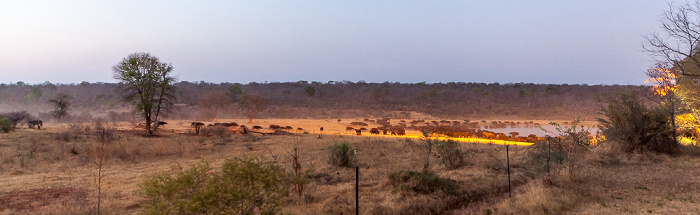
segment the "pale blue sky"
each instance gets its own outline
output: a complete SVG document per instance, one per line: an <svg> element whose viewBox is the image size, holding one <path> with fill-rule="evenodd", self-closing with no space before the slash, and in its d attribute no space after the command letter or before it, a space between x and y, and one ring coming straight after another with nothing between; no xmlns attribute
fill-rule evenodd
<svg viewBox="0 0 700 215"><path fill-rule="evenodd" d="M54 83L113 82L111 67L129 54L135 52L149 52L174 66L174 74L184 81L235 82L339 81L343 80L375 82L515 82L587 84L643 84L645 70L653 64L650 57L640 50L644 35L659 31L659 14L668 7L667 1L651 0L576 1L256 1L65 1L0 0L0 82Z"/></svg>

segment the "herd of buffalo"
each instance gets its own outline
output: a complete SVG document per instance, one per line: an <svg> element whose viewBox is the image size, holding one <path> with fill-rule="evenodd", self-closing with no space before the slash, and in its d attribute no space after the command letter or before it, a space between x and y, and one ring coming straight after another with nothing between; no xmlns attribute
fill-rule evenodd
<svg viewBox="0 0 700 215"><path fill-rule="evenodd" d="M407 130L419 131L427 135L434 135L455 138L478 138L494 140L525 142L534 143L545 139L533 134L522 136L517 132L511 132L507 134L489 131L485 129L493 129L523 127L535 127L540 125L531 121L527 122L495 121L479 121L473 122L469 120L457 121L450 121L446 120L436 121L415 120L408 122L404 120L395 120L393 125L390 118L380 118L378 119L365 119L362 121L351 122L346 124L346 132L353 132L357 135L362 135L366 132L372 135L392 135L401 136L406 135ZM214 127L218 126L228 128L238 133L245 133L276 134L294 132L294 131L307 133L310 132L302 128L295 128L291 126L270 125L265 128L257 125L249 127L232 122L230 123L217 123L207 124L207 126ZM201 122L192 122L191 125L195 130L195 135L198 135L200 130L205 124ZM338 118L337 122L343 124L342 120ZM323 127L319 127L319 132L323 132Z"/></svg>
<svg viewBox="0 0 700 215"><path fill-rule="evenodd" d="M527 122L495 121L488 122L484 120L471 122L470 120L456 121L451 121L445 120L437 121L415 120L408 122L404 120L399 120L394 125L390 118L381 118L377 119L367 119L346 124L346 132L355 132L357 136L367 132L372 135L390 135L401 136L406 135L407 130L419 131L425 135L434 135L453 138L479 138L484 139L535 143L544 140L544 137L539 137L533 133L526 136L519 136L519 132L502 133L490 131L485 129L497 129L523 127L536 127L540 125L531 121ZM237 133L282 134L289 133L296 131L302 133L308 133L308 131L302 128L295 129L291 126L270 125L266 128L256 125L249 128L245 125L240 125L234 122L226 123L216 123L206 124L202 122L191 122L191 127L194 128L194 134L199 135L202 128L206 125L209 127L222 127L233 131ZM40 129L43 124L41 120L32 120L27 123L31 129L35 127ZM169 123L162 121L154 123L162 127ZM343 124L342 120L338 118L337 122ZM324 128L320 127L319 131L323 132Z"/></svg>

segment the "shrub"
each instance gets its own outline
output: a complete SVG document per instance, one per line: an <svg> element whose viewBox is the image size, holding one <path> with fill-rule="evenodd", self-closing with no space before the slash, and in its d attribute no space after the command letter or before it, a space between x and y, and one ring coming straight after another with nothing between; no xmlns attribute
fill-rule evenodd
<svg viewBox="0 0 700 215"><path fill-rule="evenodd" d="M13 124L12 123L8 118L4 117L0 117L0 130L1 130L5 133L6 133L10 132L13 128Z"/></svg>
<svg viewBox="0 0 700 215"><path fill-rule="evenodd" d="M329 147L328 152L329 150L329 160L332 165L340 167L350 167L354 160L355 151L350 147L348 143L342 143L340 144L335 144Z"/></svg>
<svg viewBox="0 0 700 215"><path fill-rule="evenodd" d="M214 172L207 162L196 164L185 170L178 166L174 167L172 172L167 172L155 174L140 185L146 200L144 207L146 214L277 214L281 212L282 198L288 194L288 188L283 169L279 166L252 157L243 159L228 160L223 164L221 172Z"/></svg>
<svg viewBox="0 0 700 215"><path fill-rule="evenodd" d="M549 138L547 143L541 143L536 145L529 155L532 162L539 162L541 170L546 170L548 162L549 162L550 171L553 170L557 171L563 166L557 164L565 164L569 174L569 179L576 180L577 169L580 164L582 156L590 151L591 139L589 139L590 133L590 129L580 125L580 119L575 119L569 127L563 127L556 123L550 121L550 125L555 126L555 131L549 131L542 129L556 136L553 138ZM547 174L551 177L551 172ZM562 162L566 160L566 164Z"/></svg>
<svg viewBox="0 0 700 215"><path fill-rule="evenodd" d="M464 158L462 152L459 148L460 144L458 142L451 140L445 141L436 141L436 153L443 164L446 168L451 170L458 168L464 165Z"/></svg>
<svg viewBox="0 0 700 215"><path fill-rule="evenodd" d="M31 118L31 115L25 111L19 111L17 112L13 112L3 113L2 115L6 118L11 122L13 127L14 127L21 122L26 119Z"/></svg>
<svg viewBox="0 0 700 215"><path fill-rule="evenodd" d="M441 192L445 194L456 195L458 187L456 182L454 180L442 178L437 175L424 171L420 172L410 171L400 171L398 172L390 173L388 177L391 185L401 190L414 192L424 194L429 194L437 192Z"/></svg>
<svg viewBox="0 0 700 215"><path fill-rule="evenodd" d="M674 153L678 151L678 146L672 134L672 129L669 124L669 115L666 110L659 106L655 106L649 107L640 101L638 97L632 93L623 93L616 97L612 97L608 98L608 105L600 108L601 113L608 119L598 118L600 128L607 140L622 142L626 147L626 151L651 151L669 153Z"/></svg>
<svg viewBox="0 0 700 215"><path fill-rule="evenodd" d="M557 145L552 143L553 142L540 142L533 144L531 149L528 153L527 159L528 167L536 172L541 173L549 171L562 169L563 165L560 165L566 160L567 156Z"/></svg>

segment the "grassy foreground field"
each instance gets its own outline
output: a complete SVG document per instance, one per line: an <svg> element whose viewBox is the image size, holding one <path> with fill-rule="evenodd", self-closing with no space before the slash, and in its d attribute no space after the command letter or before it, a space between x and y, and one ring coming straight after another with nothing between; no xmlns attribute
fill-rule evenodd
<svg viewBox="0 0 700 215"><path fill-rule="evenodd" d="M196 136L186 133L187 122L174 122L162 129L157 137L144 137L141 130L131 130L129 125L118 124L112 141L106 146L107 158L102 171L102 212L106 214L140 214L145 200L140 194L139 184L152 174L170 170L176 163L185 167L208 160L216 170L227 158L257 156L282 166L288 174L292 174L292 158L289 154L295 148L299 149L302 171L312 170L311 183L307 185L303 197L292 192L284 201L283 212L291 214L354 214L354 168L336 167L328 163L328 146L348 142L357 152L356 165L360 167L360 214L545 214L549 213L600 214L638 213L691 214L700 213L700 160L691 148L678 157L649 154L621 154L612 144L597 146L583 156L574 171L563 170L555 171L551 178L552 183L543 179L542 164L533 162L531 158L532 147L514 146L510 148L510 168L513 197L508 199L508 182L505 146L492 144L460 143L459 147L466 160L466 165L449 171L436 156L431 154L429 171L456 182L457 186L454 194L417 192L396 187L387 177L392 173L408 170L419 171L423 169L426 151L420 139L394 137L342 135L344 124L333 122L316 125L316 120L293 125L314 132L316 126L325 126L325 133L278 135L229 135ZM53 214L77 214L94 213L97 199L97 158L99 145L95 135L94 125L51 125L42 130L20 129L0 136L0 214L46 213ZM255 121L262 126L269 124L292 124L283 120Z"/></svg>

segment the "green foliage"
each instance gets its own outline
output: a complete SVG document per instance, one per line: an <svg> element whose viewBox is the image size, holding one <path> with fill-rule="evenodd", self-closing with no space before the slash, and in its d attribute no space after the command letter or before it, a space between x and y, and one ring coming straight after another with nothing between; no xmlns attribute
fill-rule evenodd
<svg viewBox="0 0 700 215"><path fill-rule="evenodd" d="M204 204L212 204L205 201L213 196L208 189L209 183L212 179L212 175L208 173L211 169L208 163L194 164L191 168L184 170L179 166L174 167L170 173L166 172L155 174L141 184L140 185L143 194L146 198L146 203L144 204L145 214L171 214L200 213L209 212Z"/></svg>
<svg viewBox="0 0 700 215"><path fill-rule="evenodd" d="M334 144L328 148L329 154L329 161L332 165L340 167L349 167L353 164L355 154L355 150L352 149L348 143L342 143L340 144Z"/></svg>
<svg viewBox="0 0 700 215"><path fill-rule="evenodd" d="M313 97L315 95L315 91L316 91L314 87L312 86L307 86L305 87L304 88L304 94L305 94L310 97Z"/></svg>
<svg viewBox="0 0 700 215"><path fill-rule="evenodd" d="M242 85L238 84L234 84L230 86L229 86L226 91L226 95L228 95L234 102L238 100L243 93L241 88L240 86Z"/></svg>
<svg viewBox="0 0 700 215"><path fill-rule="evenodd" d="M288 183L285 178L284 170L280 167L271 163L262 161L253 157L249 158L224 162L221 177L216 177L215 183L218 187L217 191L220 193L219 200L227 209L224 211L233 211L239 214L252 214L253 212L261 214L277 214L281 212L282 198L288 195Z"/></svg>
<svg viewBox="0 0 700 215"><path fill-rule="evenodd" d="M31 102L35 101L40 98L43 94L43 92L40 88L36 87L31 87L31 89L29 93L24 96L24 99L29 102Z"/></svg>
<svg viewBox="0 0 700 215"><path fill-rule="evenodd" d="M312 177L316 175L315 174L313 170L306 170L303 174L299 174L297 175L293 174L289 175L290 182L292 186L296 189L296 192L300 195L303 193L305 185L306 185L312 182Z"/></svg>
<svg viewBox="0 0 700 215"><path fill-rule="evenodd" d="M669 123L669 115L664 108L657 106L649 107L640 101L637 96L630 92L621 94L615 97L611 97L607 99L608 104L600 109L601 113L608 119L598 118L599 126L607 140L620 142L625 146L627 151L651 151L669 153L674 153L678 151L678 146L672 134L672 129Z"/></svg>
<svg viewBox="0 0 700 215"><path fill-rule="evenodd" d="M281 214L282 198L288 194L288 188L283 169L279 166L252 157L241 159L227 160L223 165L221 172L214 172L208 163L195 164L189 169L183 169L177 165L172 171L155 174L140 185L146 200L144 207L146 214Z"/></svg>
<svg viewBox="0 0 700 215"><path fill-rule="evenodd" d="M13 125L11 121L7 118L3 116L0 116L0 130L2 130L2 132L6 133L10 132L13 128Z"/></svg>
<svg viewBox="0 0 700 215"><path fill-rule="evenodd" d="M396 188L405 191L411 191L422 194L429 194L437 192L456 196L458 188L456 181L449 179L441 178L440 176L424 171L420 172L410 171L402 171L391 173L388 176L390 184Z"/></svg>
<svg viewBox="0 0 700 215"><path fill-rule="evenodd" d="M461 150L460 149L460 144L457 142L452 140L442 141L437 140L435 143L436 154L442 163L446 168L450 170L458 168L464 165L465 161Z"/></svg>
<svg viewBox="0 0 700 215"><path fill-rule="evenodd" d="M129 93L127 95L134 102L136 109L142 113L148 134L152 135L151 123L158 120L159 115L164 112L168 112L173 106L174 95L175 89L173 85L175 78L169 75L173 68L171 64L165 63L161 63L158 58L147 53L132 53L117 64L113 66L114 77L120 81L127 89Z"/></svg>

